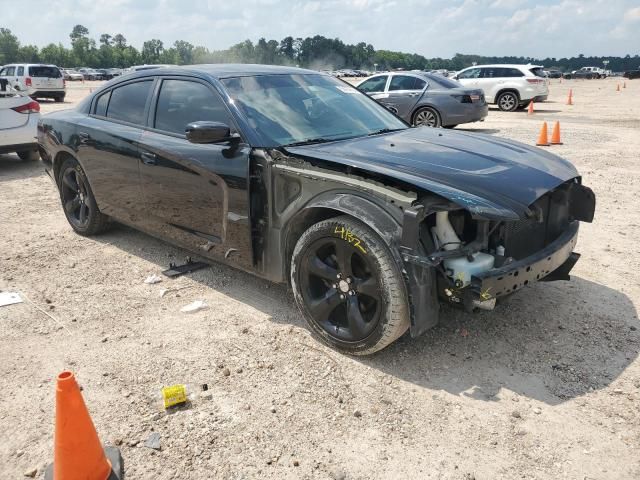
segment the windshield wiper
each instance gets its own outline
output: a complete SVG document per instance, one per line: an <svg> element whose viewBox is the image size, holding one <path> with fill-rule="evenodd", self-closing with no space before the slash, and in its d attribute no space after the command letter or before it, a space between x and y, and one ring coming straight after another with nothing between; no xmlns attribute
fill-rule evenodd
<svg viewBox="0 0 640 480"><path fill-rule="evenodd" d="M402 130L404 130L407 128L400 128L392 129L388 128L384 128L379 130L378 130L368 134L368 136L371 136L381 134L389 133Z"/></svg>
<svg viewBox="0 0 640 480"><path fill-rule="evenodd" d="M289 147L300 146L323 143L332 142L345 139L346 138L325 138L319 137L321 138L312 138L301 141L291 143L283 145L283 147Z"/></svg>

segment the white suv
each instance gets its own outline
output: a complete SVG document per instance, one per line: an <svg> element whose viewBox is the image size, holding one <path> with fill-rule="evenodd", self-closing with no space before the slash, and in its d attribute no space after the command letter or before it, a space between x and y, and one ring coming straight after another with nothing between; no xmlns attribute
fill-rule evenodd
<svg viewBox="0 0 640 480"><path fill-rule="evenodd" d="M502 111L512 111L525 106L531 101L540 102L545 101L548 97L548 80L545 76L543 67L531 65L481 65L463 69L453 77L463 85L470 87L483 89L487 103L496 104Z"/></svg>
<svg viewBox="0 0 640 480"><path fill-rule="evenodd" d="M24 93L16 92L8 83L6 79L0 78L0 154L16 152L22 160L35 160L39 159L37 140L37 124L40 118L40 107L38 103Z"/></svg>
<svg viewBox="0 0 640 480"><path fill-rule="evenodd" d="M0 78L8 80L10 86L18 91L24 92L33 98L51 98L58 102L63 102L66 94L66 84L63 75L58 67L54 65L34 64L10 64L0 68Z"/></svg>

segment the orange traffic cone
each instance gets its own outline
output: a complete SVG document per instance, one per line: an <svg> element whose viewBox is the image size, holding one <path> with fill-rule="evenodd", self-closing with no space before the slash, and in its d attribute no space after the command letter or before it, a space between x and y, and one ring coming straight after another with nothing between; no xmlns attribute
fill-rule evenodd
<svg viewBox="0 0 640 480"><path fill-rule="evenodd" d="M556 121L553 130L551 138L551 145L562 145L560 133L560 125L559 121Z"/></svg>
<svg viewBox="0 0 640 480"><path fill-rule="evenodd" d="M618 82L616 90L618 93L620 90L620 85Z"/></svg>
<svg viewBox="0 0 640 480"><path fill-rule="evenodd" d="M113 447L103 449L73 373L66 371L57 376L56 401L56 416L54 446L54 463L48 467L45 473L45 480L106 480L119 479L123 477L122 464L122 458L118 449Z"/></svg>
<svg viewBox="0 0 640 480"><path fill-rule="evenodd" d="M546 122L543 122L543 123L538 140L536 144L538 146L548 146L550 145L548 139L548 127Z"/></svg>
<svg viewBox="0 0 640 480"><path fill-rule="evenodd" d="M532 99L528 107L528 115L533 115L534 113L534 103Z"/></svg>
<svg viewBox="0 0 640 480"><path fill-rule="evenodd" d="M570 89L569 92L568 96L567 105L573 105L572 96L572 89Z"/></svg>

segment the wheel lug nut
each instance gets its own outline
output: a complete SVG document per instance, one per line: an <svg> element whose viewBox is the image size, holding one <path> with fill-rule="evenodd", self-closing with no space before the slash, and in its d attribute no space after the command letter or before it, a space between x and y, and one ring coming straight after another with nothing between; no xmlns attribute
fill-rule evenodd
<svg viewBox="0 0 640 480"><path fill-rule="evenodd" d="M352 279L351 277L348 277L346 281L347 281L347 283L351 284L353 280Z"/></svg>
<svg viewBox="0 0 640 480"><path fill-rule="evenodd" d="M343 300L345 299L345 295L344 294L340 294L340 299Z"/></svg>
<svg viewBox="0 0 640 480"><path fill-rule="evenodd" d="M338 273L337 276L338 279L341 279L342 278L342 274L340 273Z"/></svg>

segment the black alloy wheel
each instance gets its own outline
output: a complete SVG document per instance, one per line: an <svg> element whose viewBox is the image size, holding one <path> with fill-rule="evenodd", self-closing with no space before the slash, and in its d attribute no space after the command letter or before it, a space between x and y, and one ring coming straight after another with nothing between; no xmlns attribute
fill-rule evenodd
<svg viewBox="0 0 640 480"><path fill-rule="evenodd" d="M329 237L317 240L307 248L301 264L301 285L302 295L311 314L327 333L343 341L352 342L365 340L373 331L379 322L381 307L380 285L368 258L355 246L338 238Z"/></svg>
<svg viewBox="0 0 640 480"><path fill-rule="evenodd" d="M88 189L83 175L81 175L77 167L68 167L62 173L61 196L64 209L68 219L73 226L82 229L86 228L89 222L90 206L87 201Z"/></svg>
<svg viewBox="0 0 640 480"><path fill-rule="evenodd" d="M78 233L84 235L91 235L102 232L108 228L109 224L109 218L100 212L98 208L87 178L82 168L76 160L72 159L68 159L62 165L59 173L58 180L61 201L66 218L74 230Z"/></svg>
<svg viewBox="0 0 640 480"><path fill-rule="evenodd" d="M370 354L383 348L395 340L407 330L409 324L408 303L404 282L395 259L385 242L368 226L350 217L345 216L319 222L308 229L297 242L291 261L291 283L295 298L313 333L325 343L346 353L358 355Z"/></svg>

